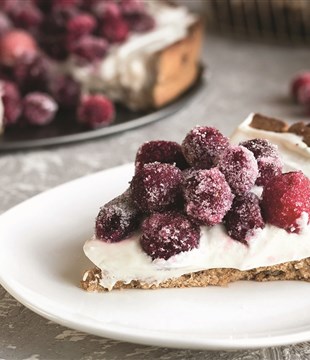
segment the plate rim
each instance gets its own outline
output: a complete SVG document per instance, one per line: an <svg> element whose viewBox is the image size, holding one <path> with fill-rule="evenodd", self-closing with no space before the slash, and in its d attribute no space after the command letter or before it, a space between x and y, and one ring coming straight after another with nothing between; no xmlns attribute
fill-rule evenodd
<svg viewBox="0 0 310 360"><path fill-rule="evenodd" d="M18 285L23 289L23 285L19 283L14 287L15 280L10 278L10 273L5 273L0 271L0 283L8 293L12 295L14 298L32 311L43 317L55 322L63 326L95 335L128 342L154 346L183 349L208 350L242 350L253 349L294 344L310 340L310 324L296 329L288 333L271 335L257 336L253 338L245 337L235 338L227 337L222 337L218 339L211 338L202 338L202 334L197 338L193 336L187 339L180 338L175 332L166 332L164 336L159 330L154 331L150 330L130 328L130 333L128 333L128 328L118 325L110 326L110 324L98 323L89 324L71 316L74 313L67 309L59 315L43 303L37 305L36 301L31 301L27 292L18 291ZM133 166L133 162L121 165L83 176L61 184L38 194L12 207L0 215L0 225L5 222L5 216L11 216L12 212L30 202L62 188L73 184L91 177L104 176L104 173L128 168ZM93 294L85 292L86 297ZM129 291L146 291L144 290L126 290ZM157 291L166 290L170 289L158 289ZM184 289L173 289L181 291Z"/></svg>

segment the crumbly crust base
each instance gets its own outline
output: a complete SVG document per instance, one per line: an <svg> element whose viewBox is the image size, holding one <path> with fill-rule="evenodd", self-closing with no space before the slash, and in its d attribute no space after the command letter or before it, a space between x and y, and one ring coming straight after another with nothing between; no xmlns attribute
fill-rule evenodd
<svg viewBox="0 0 310 360"><path fill-rule="evenodd" d="M205 287L210 285L219 286L225 286L229 283L241 280L250 280L264 282L268 281L295 280L310 282L310 257L299 261L288 262L272 266L261 267L245 271L241 271L236 269L224 269L226 268L211 269L183 275L177 278L170 279L155 285L146 284L136 280L126 284L120 281L115 284L113 289L146 289L169 288ZM96 267L85 272L81 284L82 289L91 292L101 292L108 290L99 284L102 277L102 273L100 269Z"/></svg>

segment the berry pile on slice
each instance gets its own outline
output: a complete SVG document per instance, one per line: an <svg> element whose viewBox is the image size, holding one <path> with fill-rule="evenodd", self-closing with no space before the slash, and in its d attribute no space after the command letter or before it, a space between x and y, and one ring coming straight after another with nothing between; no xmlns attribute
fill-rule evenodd
<svg viewBox="0 0 310 360"><path fill-rule="evenodd" d="M223 226L230 237L248 246L250 241L256 233L265 227L266 223L279 227L290 233L299 233L310 220L310 180L301 172L282 173L282 163L276 146L264 139L254 139L242 142L238 146L230 144L228 139L215 128L198 126L189 132L181 145L167 141L153 141L145 143L138 149L135 164L135 174L125 195L113 200L101 209L96 221L96 234L99 239L108 242L115 242L126 238L134 231L141 230L140 242L141 248L153 259L168 259L173 256L199 247L200 237L200 226ZM262 187L262 195L261 199L254 193Z"/></svg>
<svg viewBox="0 0 310 360"><path fill-rule="evenodd" d="M147 12L146 4L141 0L0 0L0 94L5 110L4 126L9 127L19 123L40 126L45 125L53 121L58 112L69 110L74 113L80 123L89 128L96 128L110 125L115 117L114 103L102 94L82 94L81 87L73 78L62 73L63 63L68 59L80 66L88 65L95 65L109 53L110 48L127 40L131 33L142 33L152 30L156 25L154 20Z"/></svg>

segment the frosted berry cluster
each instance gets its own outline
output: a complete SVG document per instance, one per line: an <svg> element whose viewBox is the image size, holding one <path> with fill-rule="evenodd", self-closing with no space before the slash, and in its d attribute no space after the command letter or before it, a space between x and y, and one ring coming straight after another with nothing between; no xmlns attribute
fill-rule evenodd
<svg viewBox="0 0 310 360"><path fill-rule="evenodd" d="M4 106L4 126L9 127L16 124L46 125L53 121L57 113L68 110L76 112L77 120L84 126L91 128L106 126L113 122L115 115L114 104L106 96L99 94L83 96L80 85L70 76L60 73L58 64L65 61L69 58L80 66L94 64L105 57L113 45L125 42L131 33L142 33L152 30L155 26L155 21L148 13L142 0L17 0L0 0L0 93Z"/></svg>
<svg viewBox="0 0 310 360"><path fill-rule="evenodd" d="M300 233L306 221L309 225L310 213L310 180L301 172L282 173L282 163L276 146L263 139L254 139L232 146L228 139L215 128L198 126L189 132L181 145L170 141L153 141L145 143L138 149L135 162L135 173L125 194L109 203L100 210L96 223L96 234L99 239L109 242L118 241L127 237L133 232L140 229L140 247L153 259L167 259L182 252L189 251L199 246L200 226L210 227L221 224L231 238L246 245L259 229L263 229L267 223L284 229L290 233ZM260 199L255 193L263 192Z"/></svg>

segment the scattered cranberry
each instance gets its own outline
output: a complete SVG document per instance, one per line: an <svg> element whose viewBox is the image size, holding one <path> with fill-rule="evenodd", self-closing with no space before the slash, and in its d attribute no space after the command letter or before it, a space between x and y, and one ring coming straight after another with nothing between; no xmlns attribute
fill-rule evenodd
<svg viewBox="0 0 310 360"><path fill-rule="evenodd" d="M155 20L153 17L148 14L144 13L146 14L136 14L128 15L125 17L130 30L132 31L141 33L149 31L153 29L154 29L155 25L156 25Z"/></svg>
<svg viewBox="0 0 310 360"><path fill-rule="evenodd" d="M74 43L71 48L72 54L76 55L79 59L87 61L93 61L102 59L106 54L108 47L106 40L101 38L90 35L85 35Z"/></svg>
<svg viewBox="0 0 310 360"><path fill-rule="evenodd" d="M139 14L143 14L145 13L145 9L143 1L139 0L121 0L120 2L120 6L122 13L128 15Z"/></svg>
<svg viewBox="0 0 310 360"><path fill-rule="evenodd" d="M39 8L30 4L31 3L25 3L27 4L23 4L14 11L11 16L15 25L15 26L23 28L29 30L36 28L42 23L43 19L43 15Z"/></svg>
<svg viewBox="0 0 310 360"><path fill-rule="evenodd" d="M12 24L10 20L5 13L1 12L0 13L0 36L2 36L10 30L11 30L12 26Z"/></svg>
<svg viewBox="0 0 310 360"><path fill-rule="evenodd" d="M97 93L96 95L92 95L84 96L81 100L77 110L78 121L81 123L86 125L91 128L97 128L106 126L112 123L114 119L115 115L115 111L113 103L106 97Z"/></svg>
<svg viewBox="0 0 310 360"><path fill-rule="evenodd" d="M74 17L73 17L68 21L67 26L67 30L69 34L69 36L73 38L74 39L80 38L81 36L90 34L95 30L96 26L97 25L96 20L92 15L85 13L81 13Z"/></svg>
<svg viewBox="0 0 310 360"><path fill-rule="evenodd" d="M81 93L81 88L80 84L75 81L71 76L65 75L59 75L54 77L51 81L50 88L51 93L53 97L61 107L66 108L71 108L76 107L79 101Z"/></svg>
<svg viewBox="0 0 310 360"><path fill-rule="evenodd" d="M225 226L230 237L243 243L247 243L254 234L256 230L264 228L265 224L262 216L259 202L259 198L253 193L250 192L244 195L236 198L234 200L231 208L226 215L224 221Z"/></svg>
<svg viewBox="0 0 310 360"><path fill-rule="evenodd" d="M98 215L96 219L96 237L101 240L110 243L118 242L126 238L134 231L138 228L139 224L140 217L140 213L134 205L131 199L129 191L126 192L104 205L100 210Z"/></svg>
<svg viewBox="0 0 310 360"><path fill-rule="evenodd" d="M175 164L178 168L183 169L187 168L188 166L182 152L181 146L175 142L169 141L150 141L141 145L137 152L135 162L136 171L141 170L144 164L148 163L157 162L164 163Z"/></svg>
<svg viewBox="0 0 310 360"><path fill-rule="evenodd" d="M191 166L199 168L210 168L216 165L219 158L223 151L227 148L229 144L229 140L224 136L216 129L212 127L207 127L197 126L189 132L183 141L182 145L183 153L187 161Z"/></svg>
<svg viewBox="0 0 310 360"><path fill-rule="evenodd" d="M295 100L299 99L298 98L298 93L299 91L304 85L309 84L310 84L310 72L306 72L306 71L295 76L291 84L291 92Z"/></svg>
<svg viewBox="0 0 310 360"><path fill-rule="evenodd" d="M302 230L299 221L304 212L308 217L308 224L310 219L310 180L300 171L295 172L290 172L282 174L273 178L265 185L262 196L262 204L263 214L266 221L285 230L290 233L298 233Z"/></svg>
<svg viewBox="0 0 310 360"><path fill-rule="evenodd" d="M150 212L170 210L180 201L181 191L181 179L182 177L181 170L173 165L167 164L156 163L145 164L142 169L135 174L131 182L131 186L132 196L135 203L143 212Z"/></svg>
<svg viewBox="0 0 310 360"><path fill-rule="evenodd" d="M37 45L33 37L28 33L22 30L13 30L3 35L5 36L0 37L0 63L9 66L14 65L17 59L24 55L35 54L37 53Z"/></svg>
<svg viewBox="0 0 310 360"><path fill-rule="evenodd" d="M220 171L224 174L227 181L233 192L238 195L241 195L251 190L255 183L258 176L258 166L253 153L246 148L242 146L230 146L223 154L220 160L218 165Z"/></svg>
<svg viewBox="0 0 310 360"><path fill-rule="evenodd" d="M163 259L168 260L169 258L182 252L189 251L199 246L200 234L199 226L190 221L186 216L175 212L168 212L164 213L155 213L146 218L142 224L142 234L140 241L142 248L153 260L158 259Z"/></svg>
<svg viewBox="0 0 310 360"><path fill-rule="evenodd" d="M283 169L283 165L282 161L278 158L268 157L262 157L257 160L257 161L259 173L258 177L256 181L256 185L261 186L265 186L272 178L281 174Z"/></svg>
<svg viewBox="0 0 310 360"><path fill-rule="evenodd" d="M18 88L16 87L14 83L7 81L0 81L0 97L2 94L2 100L4 108L4 116L3 121L5 126L15 124L17 121L21 113L21 100Z"/></svg>
<svg viewBox="0 0 310 360"><path fill-rule="evenodd" d="M127 23L121 18L114 18L110 17L112 18L106 18L103 23L101 31L102 34L109 42L114 43L120 43L126 40L129 34L129 29Z"/></svg>
<svg viewBox="0 0 310 360"><path fill-rule="evenodd" d="M23 116L28 123L34 125L45 125L51 122L54 118L56 112L58 108L57 103L48 95L44 93L37 92L33 92L26 95L23 102Z"/></svg>
<svg viewBox="0 0 310 360"><path fill-rule="evenodd" d="M224 175L216 167L209 170L204 169L202 170L186 170L184 175L183 186L184 197L186 202L185 207L186 213L195 221L202 225L212 226L220 223L227 212L230 208L233 200L233 195L229 186L225 179Z"/></svg>

